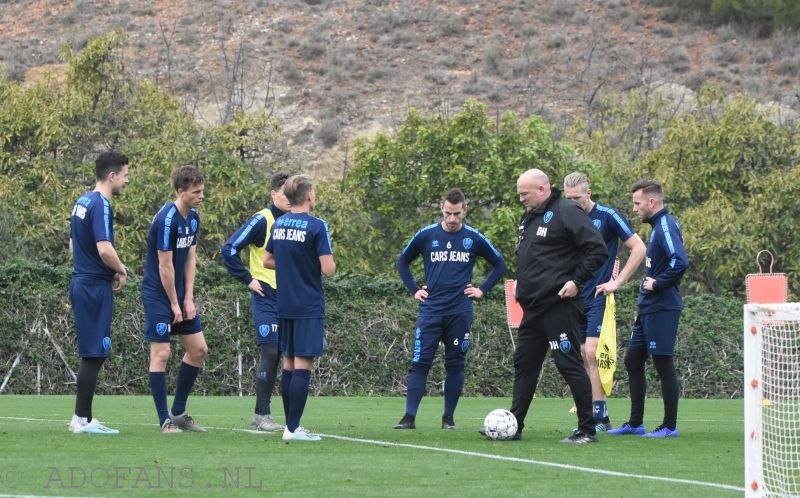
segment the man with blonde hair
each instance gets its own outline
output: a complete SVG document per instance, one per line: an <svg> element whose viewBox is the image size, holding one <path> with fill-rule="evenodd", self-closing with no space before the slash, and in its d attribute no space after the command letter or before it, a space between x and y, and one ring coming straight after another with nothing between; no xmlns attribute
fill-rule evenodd
<svg viewBox="0 0 800 498"><path fill-rule="evenodd" d="M564 177L564 196L573 201L588 215L593 225L599 230L608 249L608 259L583 286L584 312L583 326L580 331L581 335L581 351L584 363L592 385L593 415L597 432L604 432L613 428L607 411L605 392L601 382L597 363L595 359L606 303L605 294L613 293L631 278L643 260L645 253L645 246L640 237L633 230L625 217L613 208L596 202L592 198L592 192L587 175L576 171ZM630 251L630 255L616 279L612 276L620 239Z"/></svg>

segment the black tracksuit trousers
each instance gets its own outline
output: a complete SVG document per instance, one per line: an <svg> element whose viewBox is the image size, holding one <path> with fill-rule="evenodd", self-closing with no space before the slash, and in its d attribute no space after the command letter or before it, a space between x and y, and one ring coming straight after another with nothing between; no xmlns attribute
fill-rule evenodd
<svg viewBox="0 0 800 498"><path fill-rule="evenodd" d="M581 322L582 308L572 299L565 299L552 306L546 311L534 316L525 309L518 333L518 339L514 356L515 373L511 411L517 419L520 431L524 426L524 421L533 398L547 351L552 351L555 363L559 371L571 389L577 412L579 430L587 434L595 434L595 423L592 416L592 397L591 384L582 360L578 332Z"/></svg>

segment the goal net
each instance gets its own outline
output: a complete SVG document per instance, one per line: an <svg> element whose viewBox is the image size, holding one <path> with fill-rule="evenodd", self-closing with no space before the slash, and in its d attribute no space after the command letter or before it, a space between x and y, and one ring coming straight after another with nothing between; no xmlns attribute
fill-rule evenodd
<svg viewBox="0 0 800 498"><path fill-rule="evenodd" d="M800 303L785 303L781 304L748 304L744 306L745 455L745 487L747 496L800 496Z"/></svg>

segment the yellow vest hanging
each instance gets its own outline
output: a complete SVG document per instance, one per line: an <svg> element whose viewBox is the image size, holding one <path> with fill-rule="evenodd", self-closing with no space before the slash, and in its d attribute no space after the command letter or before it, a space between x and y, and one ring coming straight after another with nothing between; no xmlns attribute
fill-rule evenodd
<svg viewBox="0 0 800 498"><path fill-rule="evenodd" d="M276 277L275 269L270 269L264 268L263 263L266 245L271 235L271 228L275 220L270 208L266 208L256 213L263 215L266 220L266 234L264 244L260 246L253 244L249 244L249 270L253 278L265 283L269 284L272 288L277 290Z"/></svg>

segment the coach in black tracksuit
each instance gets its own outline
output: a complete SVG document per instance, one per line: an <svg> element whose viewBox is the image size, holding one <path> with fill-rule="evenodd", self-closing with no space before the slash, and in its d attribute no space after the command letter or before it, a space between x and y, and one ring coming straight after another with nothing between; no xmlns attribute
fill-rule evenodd
<svg viewBox="0 0 800 498"><path fill-rule="evenodd" d="M561 442L568 443L584 443L597 441L592 413L591 385L581 358L579 334L583 305L580 288L608 258L606 246L600 234L584 211L575 203L562 197L559 190L551 187L548 177L539 169L531 169L520 175L517 184L519 200L527 208L519 224L517 254L517 279L516 296L524 311L514 357L515 376L511 411L516 417L521 430L536 388L540 372L548 349L552 351L556 366L570 387L578 414L578 431Z"/></svg>

